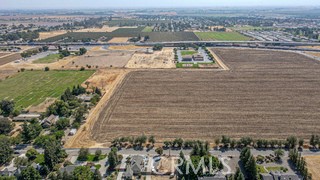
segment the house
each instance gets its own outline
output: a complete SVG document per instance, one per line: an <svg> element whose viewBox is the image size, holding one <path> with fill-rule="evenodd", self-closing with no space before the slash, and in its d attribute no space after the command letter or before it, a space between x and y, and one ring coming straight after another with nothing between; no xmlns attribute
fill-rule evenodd
<svg viewBox="0 0 320 180"><path fill-rule="evenodd" d="M40 118L40 114L21 114L13 118L13 121L29 121L33 119L38 119Z"/></svg>
<svg viewBox="0 0 320 180"><path fill-rule="evenodd" d="M152 48L147 48L146 53L147 54L153 54L154 52Z"/></svg>
<svg viewBox="0 0 320 180"><path fill-rule="evenodd" d="M74 52L72 53L79 52L80 51L80 47L70 46L72 47L67 47L67 49L70 53Z"/></svg>
<svg viewBox="0 0 320 180"><path fill-rule="evenodd" d="M130 165L127 165L126 170L123 174L122 177L122 179L127 180L131 180L133 177L133 172L131 168L130 169Z"/></svg>
<svg viewBox="0 0 320 180"><path fill-rule="evenodd" d="M270 174L272 175L274 180L300 180L299 176L293 173L288 173L276 172L278 171L274 172L272 171Z"/></svg>
<svg viewBox="0 0 320 180"><path fill-rule="evenodd" d="M72 136L76 134L77 130L78 129L71 129L69 133L69 136Z"/></svg>
<svg viewBox="0 0 320 180"><path fill-rule="evenodd" d="M226 176L221 173L223 172L218 171L220 172L217 172L214 176L210 176L198 177L198 180L226 180Z"/></svg>
<svg viewBox="0 0 320 180"><path fill-rule="evenodd" d="M84 94L77 96L77 98L85 102L91 102L91 100L93 96L91 95Z"/></svg>
<svg viewBox="0 0 320 180"><path fill-rule="evenodd" d="M261 180L274 180L272 175L268 173L261 173L260 176Z"/></svg>
<svg viewBox="0 0 320 180"><path fill-rule="evenodd" d="M3 176L15 176L17 171L17 168L13 166L11 167L7 167L0 171L0 175Z"/></svg>
<svg viewBox="0 0 320 180"><path fill-rule="evenodd" d="M182 57L182 61L193 61L193 57L191 55L187 55Z"/></svg>
<svg viewBox="0 0 320 180"><path fill-rule="evenodd" d="M48 128L53 125L59 120L59 116L56 116L52 114L53 115L51 115L48 117L42 120L41 123L42 127L47 128Z"/></svg>
<svg viewBox="0 0 320 180"><path fill-rule="evenodd" d="M76 167L81 166L79 165L69 165L67 166L60 169L60 170L63 174L63 172L67 172L68 174L72 174L72 173Z"/></svg>
<svg viewBox="0 0 320 180"><path fill-rule="evenodd" d="M129 165L133 173L133 175L138 175L145 172L145 163L144 159L145 160L143 156L137 155L133 155L135 156L131 156L131 161L130 165Z"/></svg>
<svg viewBox="0 0 320 180"><path fill-rule="evenodd" d="M203 55L199 54L195 55L192 57L194 61L204 61L204 59Z"/></svg>
<svg viewBox="0 0 320 180"><path fill-rule="evenodd" d="M60 49L56 46L49 46L48 49L50 51L58 51Z"/></svg>

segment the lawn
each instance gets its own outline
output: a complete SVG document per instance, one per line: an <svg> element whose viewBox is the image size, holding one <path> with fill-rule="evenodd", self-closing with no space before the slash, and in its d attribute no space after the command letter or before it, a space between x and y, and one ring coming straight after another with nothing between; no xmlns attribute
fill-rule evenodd
<svg viewBox="0 0 320 180"><path fill-rule="evenodd" d="M38 154L35 160L33 161L38 164L43 164L45 160L44 158L44 154Z"/></svg>
<svg viewBox="0 0 320 180"><path fill-rule="evenodd" d="M197 53L196 51L181 51L181 55L184 56L189 55L193 55Z"/></svg>
<svg viewBox="0 0 320 180"><path fill-rule="evenodd" d="M153 28L154 27L148 26L147 26L141 31L144 32L152 32Z"/></svg>
<svg viewBox="0 0 320 180"><path fill-rule="evenodd" d="M264 167L265 166L257 165L257 169L258 173L268 173Z"/></svg>
<svg viewBox="0 0 320 180"><path fill-rule="evenodd" d="M199 65L198 64L190 63L177 63L176 66L176 68L199 68ZM191 66L182 66L185 65L188 64Z"/></svg>
<svg viewBox="0 0 320 180"><path fill-rule="evenodd" d="M95 158L95 154L89 154L87 158L87 161L91 162L95 161L94 158ZM98 161L103 159L107 157L106 155L100 155L99 159L98 160Z"/></svg>
<svg viewBox="0 0 320 180"><path fill-rule="evenodd" d="M69 87L83 83L87 79L95 72L93 71L36 71L25 71L18 74L14 76L4 80L0 82L0 100L5 99L13 99L16 104L16 108L26 108L32 105L37 105L44 101L46 98L50 97L57 98Z"/></svg>
<svg viewBox="0 0 320 180"><path fill-rule="evenodd" d="M47 56L36 60L34 61L33 62L33 63L40 64L47 63L51 63L55 62L60 58L60 54L51 54Z"/></svg>
<svg viewBox="0 0 320 180"><path fill-rule="evenodd" d="M279 166L275 166L277 167L267 167L265 168L269 171L278 171L287 172L288 170L289 169Z"/></svg>
<svg viewBox="0 0 320 180"><path fill-rule="evenodd" d="M250 39L250 37L245 36L237 32L195 32L199 39L205 41L210 41L214 40L219 41L249 41Z"/></svg>

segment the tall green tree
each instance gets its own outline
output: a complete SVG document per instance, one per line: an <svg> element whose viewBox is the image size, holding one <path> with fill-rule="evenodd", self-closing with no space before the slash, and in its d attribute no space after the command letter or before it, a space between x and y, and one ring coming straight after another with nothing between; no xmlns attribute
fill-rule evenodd
<svg viewBox="0 0 320 180"><path fill-rule="evenodd" d="M42 178L39 172L40 171L38 171L34 168L31 166L29 166L25 169L24 169L18 177L18 180L41 180Z"/></svg>
<svg viewBox="0 0 320 180"><path fill-rule="evenodd" d="M11 147L10 139L7 137L3 135L0 135L0 165L1 165L8 162L12 159L13 149Z"/></svg>
<svg viewBox="0 0 320 180"><path fill-rule="evenodd" d="M2 100L0 103L1 114L7 117L8 116L12 114L14 110L15 103L12 101L6 100Z"/></svg>
<svg viewBox="0 0 320 180"><path fill-rule="evenodd" d="M62 149L62 146L60 142L52 139L52 140L46 143L44 147L44 157L45 163L49 169L50 170L52 170L53 169L55 165L59 163L64 156L65 158L65 153Z"/></svg>
<svg viewBox="0 0 320 180"><path fill-rule="evenodd" d="M4 134L6 135L10 133L13 129L14 127L14 123L13 123L9 120L5 118L3 119L1 119L0 122L0 134Z"/></svg>
<svg viewBox="0 0 320 180"><path fill-rule="evenodd" d="M88 166L79 166L75 168L73 172L73 179L78 180L92 180L94 176L93 172L92 172Z"/></svg>

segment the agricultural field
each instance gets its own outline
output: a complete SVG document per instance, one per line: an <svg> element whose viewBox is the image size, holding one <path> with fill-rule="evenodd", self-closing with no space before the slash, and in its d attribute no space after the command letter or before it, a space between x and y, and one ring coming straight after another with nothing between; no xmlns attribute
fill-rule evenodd
<svg viewBox="0 0 320 180"><path fill-rule="evenodd" d="M48 98L58 98L68 87L72 87L75 85L81 84L92 75L94 71L38 71L25 71L7 79L0 81L0 99L14 99L17 108L26 108L32 105L37 105L41 103Z"/></svg>
<svg viewBox="0 0 320 180"><path fill-rule="evenodd" d="M0 57L0 66L14 61L17 60L21 59L21 57L20 53L12 53L14 54L7 55Z"/></svg>
<svg viewBox="0 0 320 180"><path fill-rule="evenodd" d="M85 42L91 40L97 40L103 37L105 37L104 41L108 41L115 37L137 37L141 33L144 28L145 27L138 27L136 28L118 28L115 30L111 32L69 32L65 34L60 35L45 39L41 40L41 42L53 42L61 40L65 42L74 42L81 41Z"/></svg>
<svg viewBox="0 0 320 180"><path fill-rule="evenodd" d="M149 26L147 26L141 31L144 32L152 32L153 31L153 27Z"/></svg>
<svg viewBox="0 0 320 180"><path fill-rule="evenodd" d="M45 32L41 32L40 31L38 40L46 39L49 38L65 34L68 32L64 30L60 30L62 31L55 31Z"/></svg>
<svg viewBox="0 0 320 180"><path fill-rule="evenodd" d="M197 41L200 39L192 32L150 32L148 33L142 33L142 36L147 36L147 35L151 38L147 41L154 42L164 42L169 41L167 42L174 41Z"/></svg>
<svg viewBox="0 0 320 180"><path fill-rule="evenodd" d="M292 134L302 138L308 138L320 130L319 114L320 98L319 90L320 70L320 62L311 59L299 54L289 52L241 49L213 49L231 70L227 71L201 70L145 70L130 72L118 87L111 98L104 105L99 114L95 115L97 118L91 132L91 138L98 143L104 143L112 141L115 137L140 135L144 133L148 135L155 135L158 141L180 137L186 139L198 139L212 141L216 136L227 135L234 138L249 136L253 138L279 138L283 139Z"/></svg>
<svg viewBox="0 0 320 180"><path fill-rule="evenodd" d="M60 54L50 54L45 57L38 59L34 61L33 62L33 63L38 64L43 64L52 63L58 61L60 58Z"/></svg>
<svg viewBox="0 0 320 180"><path fill-rule="evenodd" d="M252 38L243 35L237 32L195 32L199 39L205 41L248 41Z"/></svg>

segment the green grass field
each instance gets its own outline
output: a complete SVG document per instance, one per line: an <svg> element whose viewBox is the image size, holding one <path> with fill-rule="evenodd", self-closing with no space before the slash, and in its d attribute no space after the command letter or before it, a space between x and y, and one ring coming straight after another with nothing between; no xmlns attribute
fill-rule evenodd
<svg viewBox="0 0 320 180"><path fill-rule="evenodd" d="M196 51L191 51L183 50L182 52L181 50L181 55L184 56L189 55L193 55L197 53Z"/></svg>
<svg viewBox="0 0 320 180"><path fill-rule="evenodd" d="M205 41L210 41L214 40L219 41L249 41L250 39L250 37L245 36L237 32L195 32L199 39Z"/></svg>
<svg viewBox="0 0 320 180"><path fill-rule="evenodd" d="M60 57L60 55L58 54L51 54L47 56L36 60L34 61L32 62L36 64L52 63L57 61Z"/></svg>
<svg viewBox="0 0 320 180"><path fill-rule="evenodd" d="M147 26L141 31L144 32L152 32L153 28L154 27L148 26Z"/></svg>
<svg viewBox="0 0 320 180"><path fill-rule="evenodd" d="M37 105L43 102L46 98L50 97L57 98L69 87L83 83L87 79L95 72L93 71L36 71L26 71L18 74L10 78L4 80L0 82L0 100L5 99L14 100L17 109L26 108L32 105Z"/></svg>

